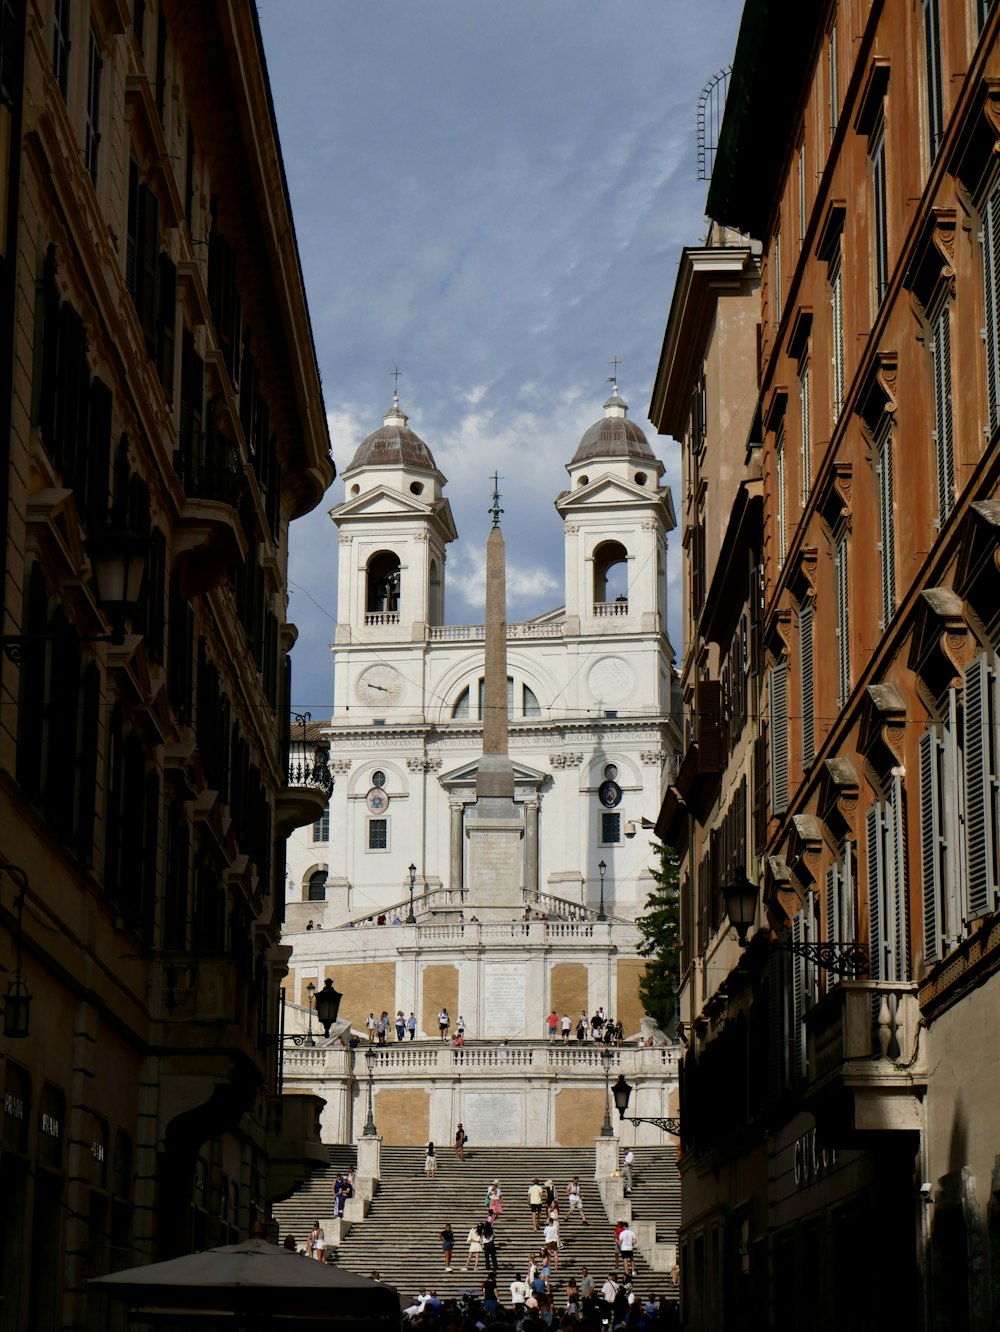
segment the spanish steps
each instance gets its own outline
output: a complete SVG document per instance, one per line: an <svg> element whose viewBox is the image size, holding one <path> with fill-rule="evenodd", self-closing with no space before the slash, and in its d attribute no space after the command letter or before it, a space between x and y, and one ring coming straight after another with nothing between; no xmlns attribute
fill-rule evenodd
<svg viewBox="0 0 1000 1332"><path fill-rule="evenodd" d="M420 1286L436 1289L441 1298L453 1298L468 1290L478 1291L486 1269L480 1257L478 1273L466 1272L468 1230L485 1216L485 1193L494 1177L500 1180L505 1208L496 1230L500 1301L509 1301L508 1286L516 1272L525 1273L529 1257L541 1247L542 1233L533 1233L527 1195L532 1179L554 1179L560 1204L560 1268L550 1279L558 1307L563 1303L567 1275L578 1278L584 1264L599 1285L614 1266L613 1221L605 1212L594 1178L594 1148L477 1147L471 1143L461 1164L450 1147L439 1150L435 1179L425 1179L423 1147L382 1146L380 1183L365 1221L353 1225L339 1247L327 1249L328 1260L364 1276L377 1270L381 1280L412 1296ZM657 1221L657 1240L675 1242L680 1213L680 1195L674 1147L637 1147L632 1200L635 1218ZM314 1173L301 1189L273 1208L282 1238L291 1232L301 1247L314 1220L331 1216L334 1173L352 1168L355 1154L351 1146L329 1147L330 1165ZM637 1255L635 1287L638 1293L670 1293L669 1273L651 1271L640 1251ZM564 1190L574 1174L579 1175L588 1226L569 1213ZM455 1234L453 1271L445 1274L439 1232L449 1221Z"/></svg>

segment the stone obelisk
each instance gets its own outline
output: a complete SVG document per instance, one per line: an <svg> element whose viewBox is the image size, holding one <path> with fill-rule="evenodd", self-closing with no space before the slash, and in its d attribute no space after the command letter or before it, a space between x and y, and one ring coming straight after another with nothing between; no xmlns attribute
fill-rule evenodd
<svg viewBox="0 0 1000 1332"><path fill-rule="evenodd" d="M487 542L486 573L485 667L483 701L483 750L477 770L475 805L469 808L465 817L465 830L468 841L466 909L483 920L509 919L523 909L521 886L523 821L521 808L514 802L514 770L508 753L508 720L506 632L505 545L499 522L500 515L498 479L495 475L492 509L493 526Z"/></svg>

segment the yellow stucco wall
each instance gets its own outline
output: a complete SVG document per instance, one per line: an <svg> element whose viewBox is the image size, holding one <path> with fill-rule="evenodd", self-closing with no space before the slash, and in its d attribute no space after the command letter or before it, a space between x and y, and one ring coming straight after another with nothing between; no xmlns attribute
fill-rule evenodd
<svg viewBox="0 0 1000 1332"><path fill-rule="evenodd" d="M644 1010L638 996L638 984L646 965L643 959L618 959L617 970L618 1004L614 1015L622 1024L626 1038L632 1036L639 1030L640 1020L644 1015Z"/></svg>
<svg viewBox="0 0 1000 1332"><path fill-rule="evenodd" d="M429 1123L430 1097L428 1092L415 1089L375 1091L374 1100L374 1115L379 1133L387 1145L425 1145L429 1137Z"/></svg>
<svg viewBox="0 0 1000 1332"><path fill-rule="evenodd" d="M552 966L550 974L550 1003L560 1017L565 1013L570 1017L575 1035L575 1025L581 1011L586 1011L589 1019L590 1014L589 1003L588 971L585 965L578 963L557 963Z"/></svg>
<svg viewBox="0 0 1000 1332"><path fill-rule="evenodd" d="M338 965L334 979L335 985L343 994L339 1015L341 1019L348 1019L356 1030L363 1033L368 1012L375 1012L376 1019L384 1009L394 1018L396 985L396 963L389 961Z"/></svg>
<svg viewBox="0 0 1000 1332"><path fill-rule="evenodd" d="M459 975L458 968L451 963L422 967L421 978L422 1005L420 1019L423 1031L429 1036L436 1036L438 1032L438 1013L442 1007L447 1008L453 1024L451 1029L454 1034L454 1023L458 1016L458 987Z"/></svg>
<svg viewBox="0 0 1000 1332"><path fill-rule="evenodd" d="M587 1090L569 1088L557 1091L555 1098L555 1141L560 1146L590 1146L602 1127L604 1116L604 1094L602 1090Z"/></svg>

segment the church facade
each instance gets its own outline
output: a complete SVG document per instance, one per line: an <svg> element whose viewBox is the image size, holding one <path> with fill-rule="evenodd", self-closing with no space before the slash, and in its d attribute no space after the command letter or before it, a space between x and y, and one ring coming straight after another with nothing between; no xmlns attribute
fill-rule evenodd
<svg viewBox="0 0 1000 1332"><path fill-rule="evenodd" d="M653 885L644 816L655 812L680 743L672 717L673 655L666 631L666 542L675 522L670 490L660 485L663 470L615 387L598 422L587 431L568 466L569 485L554 501L565 536L565 604L526 622L506 624L506 695L518 849L502 906L478 912L472 853L486 701L485 626L445 624L446 548L457 536L441 473L395 397L381 428L364 440L343 475L346 496L331 512L340 543L334 715L302 738L327 750L334 781L328 815L289 843L285 941L293 946L288 990L292 1013L305 1014L310 990L330 976L344 996L340 1016L362 1033L369 1013L415 1013L417 1040L438 1037L438 1012L464 1017L468 1040L539 1042L552 1008L576 1021L602 1007L635 1039L643 1021L637 983L644 967L635 922ZM492 1104L492 1082L509 1070L485 1065L477 1140L537 1141L541 1121L545 1140L589 1140L602 1121L601 1066L578 1070L594 1094L582 1123L574 1113L559 1129L549 1096ZM384 1082L379 1129L407 1141L438 1133L467 1110L450 1074L442 1083L421 1065L417 1078L429 1073L427 1115L415 1113L407 1071L394 1055L407 1107L395 1127ZM357 1130L349 1085L328 1100L324 1137L350 1138ZM659 1063L649 1087L662 1114Z"/></svg>

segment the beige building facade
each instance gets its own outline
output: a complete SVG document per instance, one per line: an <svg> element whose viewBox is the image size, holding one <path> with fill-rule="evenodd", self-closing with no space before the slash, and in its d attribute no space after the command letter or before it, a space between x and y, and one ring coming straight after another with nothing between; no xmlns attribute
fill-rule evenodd
<svg viewBox="0 0 1000 1332"><path fill-rule="evenodd" d="M2 601L0 677L0 960L3 970L0 1292L5 1330L105 1327L114 1316L84 1283L102 1272L242 1237L319 1160L316 1100L275 1097L277 999L288 952L278 941L284 903L284 836L325 807L328 774L310 769L288 786L288 654L296 635L286 616L288 523L319 503L334 471L259 30L252 5L43 1L4 7L0 132L6 152L2 306ZM102 546L143 557L139 587L110 594L97 581Z"/></svg>

